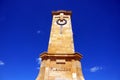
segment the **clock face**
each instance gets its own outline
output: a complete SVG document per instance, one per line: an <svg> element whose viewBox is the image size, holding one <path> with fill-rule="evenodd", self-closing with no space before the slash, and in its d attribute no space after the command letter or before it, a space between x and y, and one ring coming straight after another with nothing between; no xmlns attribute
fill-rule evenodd
<svg viewBox="0 0 120 80"><path fill-rule="evenodd" d="M67 22L67 20L63 19L64 20L59 19L55 22L59 25L65 25Z"/></svg>

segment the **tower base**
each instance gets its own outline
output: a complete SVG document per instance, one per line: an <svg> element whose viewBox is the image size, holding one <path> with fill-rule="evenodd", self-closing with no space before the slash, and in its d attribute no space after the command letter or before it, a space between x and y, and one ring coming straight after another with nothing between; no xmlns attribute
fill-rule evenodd
<svg viewBox="0 0 120 80"><path fill-rule="evenodd" d="M82 57L82 55L78 53L70 54L49 54L44 52L44 54L43 52L40 56L42 59L40 71L38 76L36 80L84 80L82 73L81 65L80 61Z"/></svg>

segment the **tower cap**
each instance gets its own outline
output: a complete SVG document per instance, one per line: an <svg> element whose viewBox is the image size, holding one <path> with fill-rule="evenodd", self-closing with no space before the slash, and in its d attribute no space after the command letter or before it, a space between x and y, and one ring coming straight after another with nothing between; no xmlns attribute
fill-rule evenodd
<svg viewBox="0 0 120 80"><path fill-rule="evenodd" d="M52 15L59 15L60 13L64 13L66 15L71 15L72 13L72 11L60 10L56 11L52 11Z"/></svg>

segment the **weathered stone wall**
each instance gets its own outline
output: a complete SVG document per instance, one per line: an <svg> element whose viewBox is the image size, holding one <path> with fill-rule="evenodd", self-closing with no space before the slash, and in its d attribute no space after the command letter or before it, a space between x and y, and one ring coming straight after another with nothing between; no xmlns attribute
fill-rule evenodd
<svg viewBox="0 0 120 80"><path fill-rule="evenodd" d="M41 71L40 74L36 80L84 80L83 77L82 73L81 64L78 60L70 59L69 60L63 59L51 59L53 60L49 59L48 60L44 60L42 61L41 68L40 67Z"/></svg>
<svg viewBox="0 0 120 80"><path fill-rule="evenodd" d="M59 54L60 52L60 54L71 53L69 54L74 53L74 47L73 40L73 36L71 24L71 20L70 15L62 15L66 18L63 18L68 22L64 25L62 25L62 27L55 22L59 19L60 15L53 15L53 19L52 24L50 37L48 49L48 53L50 53L54 54L52 53L57 54L55 53Z"/></svg>

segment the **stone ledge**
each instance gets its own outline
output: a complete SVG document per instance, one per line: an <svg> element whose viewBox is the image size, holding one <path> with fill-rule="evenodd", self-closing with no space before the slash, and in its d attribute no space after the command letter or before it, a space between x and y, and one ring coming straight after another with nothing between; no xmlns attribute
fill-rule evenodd
<svg viewBox="0 0 120 80"><path fill-rule="evenodd" d="M77 52L76 52L73 54L50 54L46 52L44 52L39 56L43 59L41 60L46 59L69 59L69 60L73 59L77 60L81 60L83 56L79 53Z"/></svg>

